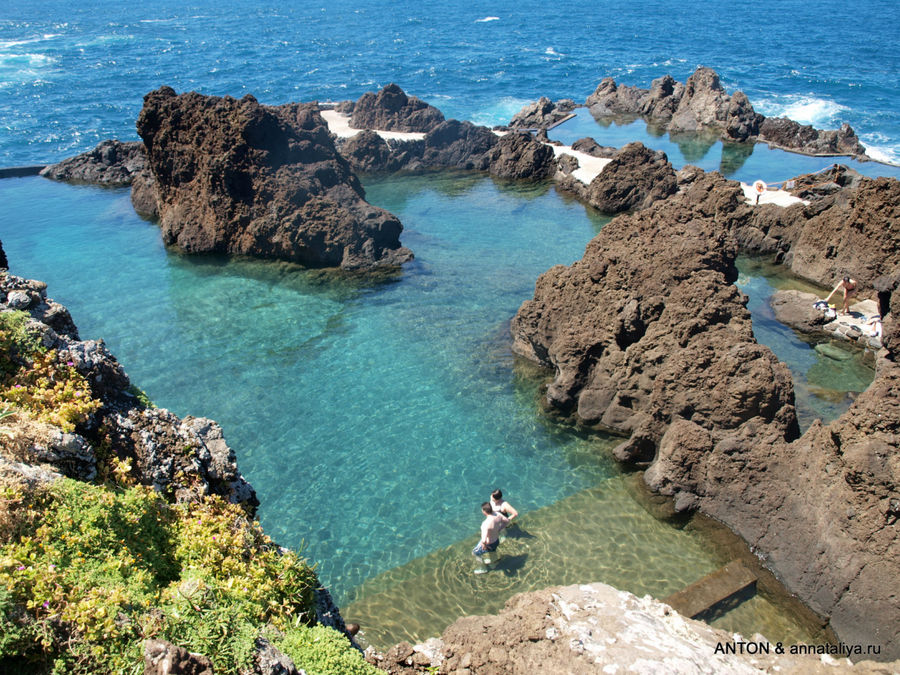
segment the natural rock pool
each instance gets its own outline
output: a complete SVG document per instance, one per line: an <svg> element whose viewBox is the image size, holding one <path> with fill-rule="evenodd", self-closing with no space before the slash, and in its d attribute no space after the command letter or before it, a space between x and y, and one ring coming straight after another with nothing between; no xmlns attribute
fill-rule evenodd
<svg viewBox="0 0 900 675"><path fill-rule="evenodd" d="M395 278L372 285L277 263L180 256L163 249L158 228L133 214L127 191L67 186L35 178L0 180L0 195L10 214L2 238L14 273L49 282L49 294L69 306L83 338L102 337L150 399L182 415L206 415L220 422L244 472L260 494L260 520L275 541L305 550L349 616L378 626L369 637L378 643L436 633L459 614L495 611L511 593L558 583L605 581L636 592L665 596L719 566L722 553L693 528L679 530L654 518L640 505L607 452L608 441L547 420L536 403L545 374L511 356L507 321L533 292L536 277L552 265L574 262L606 220L548 186L501 183L480 176L446 173L365 180L369 201L397 214L406 228L401 239L418 257ZM739 285L750 295L756 336L808 379L808 413L831 417L843 410L847 376L839 371L836 384L810 374L816 363L786 333L770 344L757 302L766 295L764 277L745 265ZM480 522L478 505L498 485L523 515L524 536L508 542L509 570L475 580L468 555ZM764 620L746 604L727 627L750 634L769 631L771 640L797 635L800 630L768 608ZM421 600L397 613L400 596Z"/></svg>

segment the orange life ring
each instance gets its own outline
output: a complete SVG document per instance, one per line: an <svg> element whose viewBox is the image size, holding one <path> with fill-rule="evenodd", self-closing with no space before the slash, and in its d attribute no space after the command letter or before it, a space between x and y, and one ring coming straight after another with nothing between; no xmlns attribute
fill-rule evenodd
<svg viewBox="0 0 900 675"><path fill-rule="evenodd" d="M766 183L761 180L756 180L753 185L754 190L760 195L766 192L767 188Z"/></svg>

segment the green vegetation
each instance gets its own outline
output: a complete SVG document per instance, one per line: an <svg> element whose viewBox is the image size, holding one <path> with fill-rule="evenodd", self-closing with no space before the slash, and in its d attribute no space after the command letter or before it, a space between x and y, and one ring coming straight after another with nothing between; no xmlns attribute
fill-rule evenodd
<svg viewBox="0 0 900 675"><path fill-rule="evenodd" d="M171 504L151 488L134 484L129 464L103 446L96 448L102 485L64 479L34 487L25 484L13 474L0 474L0 672L95 673L142 673L144 639L160 638L211 658L217 674L238 673L252 664L257 636L266 635L312 675L377 673L341 633L322 626L314 626L316 577L313 568L294 552L278 548L240 505L230 504L215 496L185 504ZM32 419L72 431L103 404L92 395L88 381L69 363L59 363L55 351L44 349L25 312L1 312L0 323L0 439L15 438Z"/></svg>
<svg viewBox="0 0 900 675"><path fill-rule="evenodd" d="M8 486L3 494L6 512L2 518L6 543L0 549L0 664L25 662L57 673L140 671L142 640L157 636L211 657L218 673L234 672L249 664L260 627L269 624L291 637L314 620L314 571L294 553L280 551L240 507L211 496L200 503L171 506L150 488L137 486L122 490L64 479L35 492Z"/></svg>
<svg viewBox="0 0 900 675"><path fill-rule="evenodd" d="M76 425L83 422L103 404L92 397L89 384L84 376L77 372L72 362L58 363L57 351L44 349L38 337L27 326L28 313L18 311L0 313L0 402L10 403L31 413L37 420L51 423L66 431L72 431Z"/></svg>
<svg viewBox="0 0 900 675"><path fill-rule="evenodd" d="M352 648L346 636L332 629L319 625L288 632L280 639L273 640L274 645L290 657L298 668L302 668L310 675L329 675L333 673L341 673L347 675L374 675L381 672L362 658L358 651Z"/></svg>

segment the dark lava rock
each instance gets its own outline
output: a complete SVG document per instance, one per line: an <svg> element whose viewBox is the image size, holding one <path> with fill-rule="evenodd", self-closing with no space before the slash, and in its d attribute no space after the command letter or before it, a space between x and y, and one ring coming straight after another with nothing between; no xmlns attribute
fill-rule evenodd
<svg viewBox="0 0 900 675"><path fill-rule="evenodd" d="M602 212L612 214L648 207L652 203L675 193L678 187L675 173L664 152L652 151L638 142L627 144L613 155L612 159L588 186L571 176L560 177L558 186L561 190L572 192ZM597 153L606 150L589 139L578 141L580 147Z"/></svg>
<svg viewBox="0 0 900 675"><path fill-rule="evenodd" d="M614 452L620 460L650 464L643 478L651 489L675 499L676 508L698 508L733 529L797 596L827 620L844 643L882 644L881 659L900 657L900 606L890 592L900 571L894 551L900 544L895 507L900 491L900 369L895 355L900 347L900 293L895 292L900 183L891 179L861 179L809 205L750 207L737 183L694 169L679 194L635 213L613 219L587 247L584 257L570 267L556 266L539 278L534 299L524 303L511 324L515 352L551 367L556 375L547 390L546 404L590 424L610 428L629 437ZM875 381L839 419L827 425L817 422L800 438L793 405L793 388L787 368L755 342L741 293L735 288L733 261L738 241L776 241L787 259L801 260L808 276L834 278L835 260L845 260L837 245L830 249L822 242L840 242L854 258L854 277L877 285L891 311L885 318L885 348L878 357ZM803 253L817 248L819 263Z"/></svg>
<svg viewBox="0 0 900 675"><path fill-rule="evenodd" d="M134 176L147 166L147 158L143 143L137 141L124 143L117 140L105 140L90 151L67 159L59 163L45 167L39 174L44 177L65 182L95 184L110 187L118 187L130 185Z"/></svg>
<svg viewBox="0 0 900 675"><path fill-rule="evenodd" d="M337 150L315 104L296 104L274 107L261 106L249 95L240 100L205 96L194 92L178 95L168 86L147 94L136 126L146 148L156 185L160 221L164 242L192 253L210 252L242 254L293 261L310 266L358 269L399 265L413 256L398 240L403 225L391 214L365 202L362 185Z"/></svg>
<svg viewBox="0 0 900 675"><path fill-rule="evenodd" d="M675 193L677 186L674 171L664 152L653 152L640 143L630 143L617 152L601 173L592 180L586 191L587 200L592 206L605 213L613 214L645 207L660 199Z"/></svg>
<svg viewBox="0 0 900 675"><path fill-rule="evenodd" d="M795 290L776 290L770 299L770 303L777 321L790 326L804 333L824 332L821 327L827 322L823 311L816 309L813 304L819 299L813 294Z"/></svg>
<svg viewBox="0 0 900 675"><path fill-rule="evenodd" d="M574 142L571 146L573 150L587 154L599 158L612 158L620 149L610 146L600 146L593 138L585 137Z"/></svg>
<svg viewBox="0 0 900 675"><path fill-rule="evenodd" d="M786 118L765 118L759 126L759 141L783 149L817 155L843 155L854 156L866 154L864 148L850 125L845 123L837 130L819 130L809 125L803 125Z"/></svg>
<svg viewBox="0 0 900 675"><path fill-rule="evenodd" d="M696 182L686 192L631 215L615 218L589 244L583 258L570 267L556 266L538 278L534 299L523 304L512 323L514 351L553 368L556 376L546 392L549 406L576 414L584 423L600 425L631 437L618 450L620 456L639 461L651 461L661 435L675 417L686 417L709 429L734 430L752 421L768 426L777 438L797 435L790 373L768 350L756 344L742 294L734 287L736 244L717 219L716 212L736 204L743 198L739 187L711 192L712 176Z"/></svg>
<svg viewBox="0 0 900 675"><path fill-rule="evenodd" d="M611 78L604 78L586 102L595 117L626 116L639 116L662 125L671 133L697 133L711 129L716 131L723 140L737 142L759 141L795 152L814 155L862 155L865 151L852 129L845 123L839 130L823 131L782 118L767 118L756 112L744 93L737 91L729 96L722 85L716 72L709 68L699 67L683 85L667 75L653 81L650 89L619 85Z"/></svg>
<svg viewBox="0 0 900 675"><path fill-rule="evenodd" d="M444 122L425 135L423 152L421 163L423 168L449 168L470 169L486 171L490 166L493 148L500 141L499 137L486 127L475 125L469 122L451 119Z"/></svg>
<svg viewBox="0 0 900 675"><path fill-rule="evenodd" d="M491 175L504 178L540 180L549 176L555 171L556 165L553 148L534 139L529 133L509 132L499 139L492 151L489 171Z"/></svg>
<svg viewBox="0 0 900 675"><path fill-rule="evenodd" d="M159 218L159 205L157 195L156 180L148 167L134 175L131 185L131 202L137 214L148 219L155 220Z"/></svg>
<svg viewBox="0 0 900 675"><path fill-rule="evenodd" d="M2 241L0 241L0 270L4 270L9 268L7 257L3 249L2 245Z"/></svg>
<svg viewBox="0 0 900 675"><path fill-rule="evenodd" d="M415 97L408 97L397 84L388 84L379 93L368 92L362 95L354 105L350 122L351 128L404 132L428 132L445 120L444 116L438 109Z"/></svg>
<svg viewBox="0 0 900 675"><path fill-rule="evenodd" d="M522 108L519 112L514 115L510 122L509 127L514 129L518 128L529 129L546 129L553 126L570 115L577 105L570 99L565 99L555 103L546 97L541 97L539 100Z"/></svg>

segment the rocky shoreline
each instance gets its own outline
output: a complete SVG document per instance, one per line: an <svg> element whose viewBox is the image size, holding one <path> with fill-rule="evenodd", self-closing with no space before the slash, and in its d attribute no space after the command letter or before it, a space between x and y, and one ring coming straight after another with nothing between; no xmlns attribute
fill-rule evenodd
<svg viewBox="0 0 900 675"><path fill-rule="evenodd" d="M239 101L161 90L148 94L139 124L151 167L131 169L133 200L159 212L165 241L189 251L240 252L352 269L401 264L411 254L399 245L400 221L364 203L354 171L480 170L497 177L536 180L555 178L561 187L608 214L621 213L592 240L580 262L551 269L538 280L534 299L525 303L512 322L514 351L555 371L545 397L548 409L586 426L613 430L625 437L614 453L620 461L646 467L645 479L650 488L673 499L676 511L701 511L725 523L748 543L787 586L830 624L844 642L883 644L882 658L900 658L900 609L887 593L900 569L888 552L896 548L900 465L896 463L898 326L895 320L900 301L896 235L900 221L900 182L863 178L839 166L826 176L795 178L791 191L809 202L788 207L749 204L738 183L688 166L676 173L663 155L635 143L617 151L584 141L579 148L610 161L589 183L572 177L578 162L524 131L501 133L444 116L394 87L335 107L366 131L334 141L315 103L266 108L248 96ZM877 297L885 328L875 381L842 418L800 434L793 405L793 389L788 369L754 339L745 297L735 288L737 252L769 255L796 273L824 285L849 272ZM607 78L587 101L594 115L637 115L676 131L714 130L728 141L769 143L808 154L863 154L852 128L824 133L758 115L740 91L728 97L713 71L700 68L684 85L663 77L646 90L618 86ZM571 101L548 105L543 101L512 119L511 128L546 127L571 110ZM312 230L313 245L296 237L308 222L327 222L326 231ZM421 134L421 138L388 141L373 128ZM274 217L257 206L258 194L275 200ZM93 150L101 165L120 150ZM208 147L191 140L217 129ZM342 214L345 197L362 219Z"/></svg>

